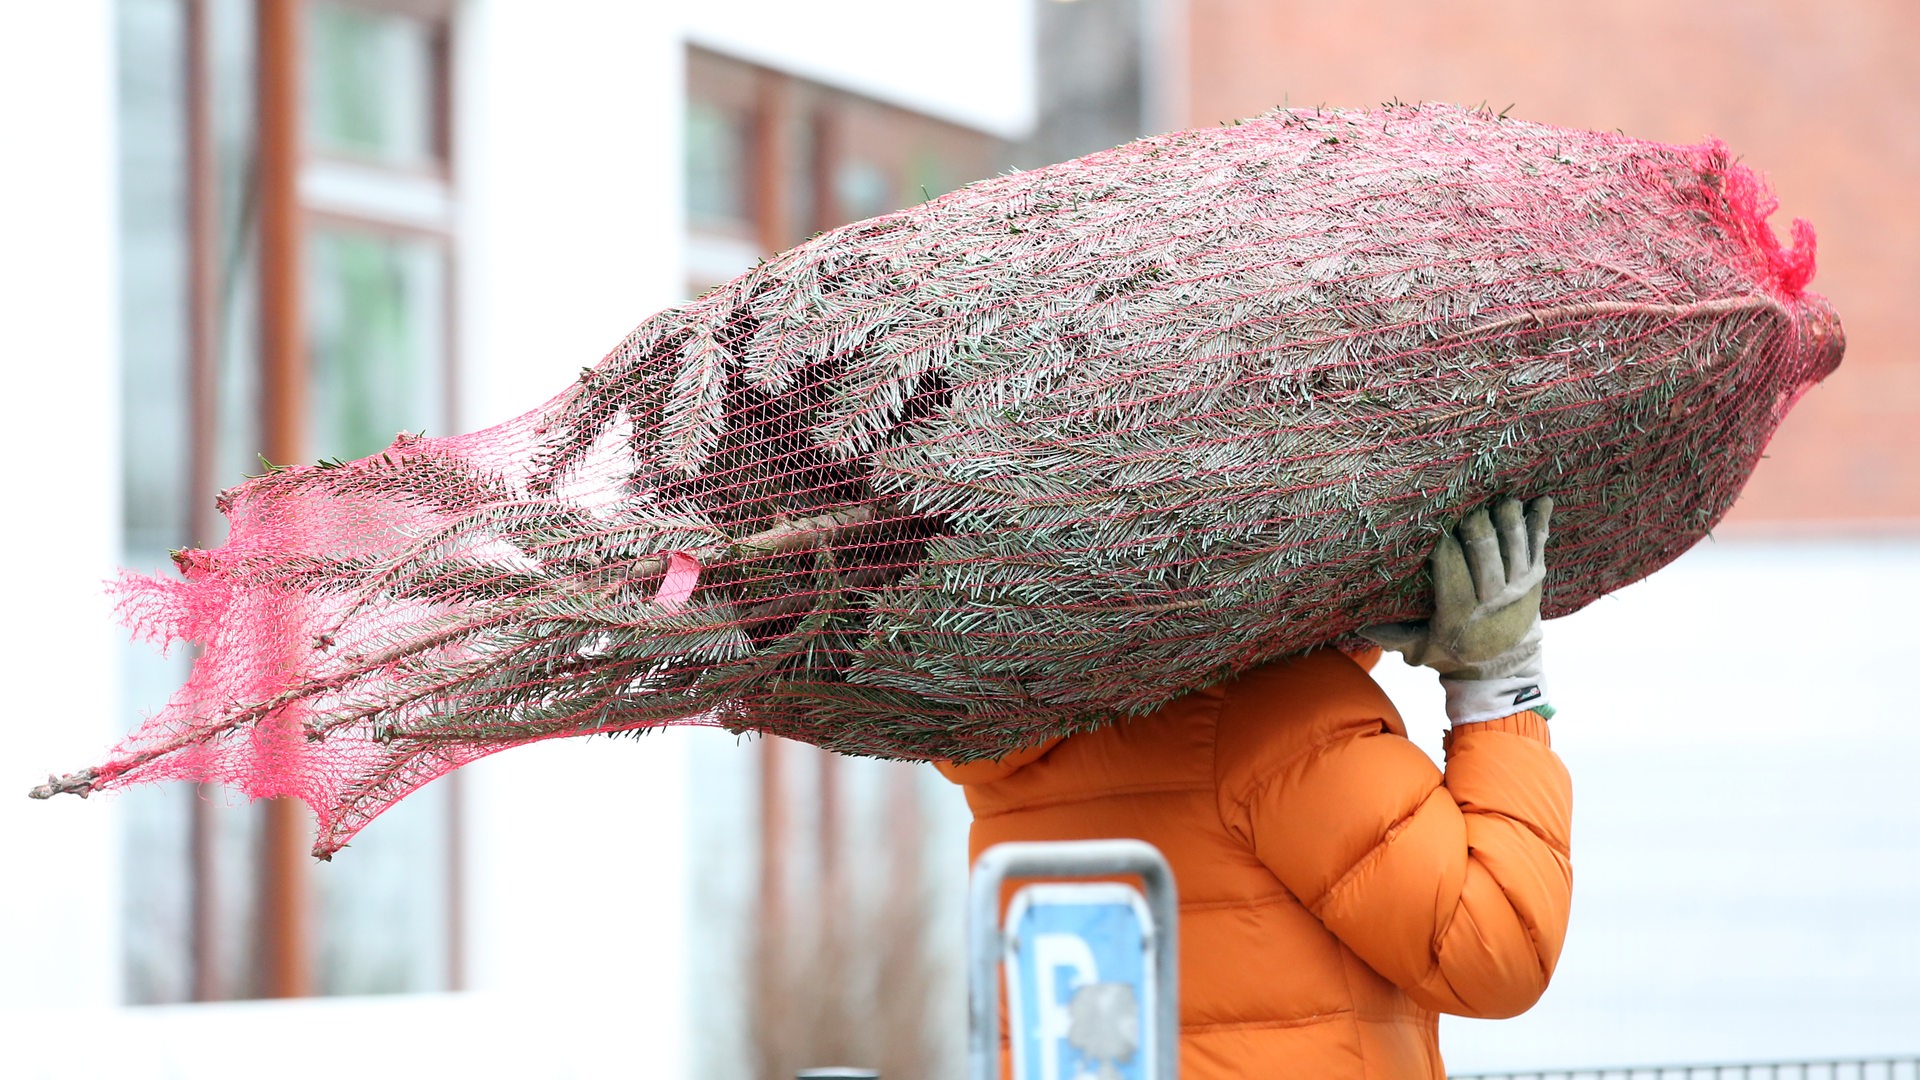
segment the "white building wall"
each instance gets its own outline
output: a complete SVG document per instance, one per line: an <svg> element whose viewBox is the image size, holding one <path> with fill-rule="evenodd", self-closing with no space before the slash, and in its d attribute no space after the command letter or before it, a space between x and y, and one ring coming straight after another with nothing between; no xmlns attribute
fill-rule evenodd
<svg viewBox="0 0 1920 1080"><path fill-rule="evenodd" d="M0 95L10 151L0 174L0 216L6 241L0 260L0 334L6 357L0 380L0 459L7 463L0 513L10 554L0 597L0 685L5 687L5 722L0 728L0 1026L9 1010L33 1006L100 1006L115 1002L120 988L115 810L109 800L30 802L22 796L34 781L87 764L116 734L117 629L101 586L113 573L119 528L113 25L109 0L0 7ZM8 1075L9 1040L0 1028L0 1075Z"/></svg>
<svg viewBox="0 0 1920 1080"><path fill-rule="evenodd" d="M681 170L678 148L681 53L677 36L646 4L473 0L463 7L456 52L458 123L455 164L460 195L461 426L482 427L526 411L563 389L648 314L680 298ZM469 1003L505 1021L476 1042L512 1052L467 1064L467 1075L505 1075L516 1048L570 1042L548 1065L585 1075L685 1076L688 1009L685 992L686 844L684 737L668 736L639 740L563 740L506 752L465 770Z"/></svg>
<svg viewBox="0 0 1920 1080"><path fill-rule="evenodd" d="M1023 137L1035 122L1036 90L1032 0L985 0L903 3L898 0L819 0L807 4L785 0L708 0L671 6L689 41L717 51L1011 139Z"/></svg>
<svg viewBox="0 0 1920 1080"><path fill-rule="evenodd" d="M1752 1060L1920 1052L1920 727L1913 722L1920 694L1910 623L1920 604L1920 538L1879 540L1733 540L1704 543L1653 576L1546 626L1547 670L1555 706L1553 742L1574 778L1572 922L1562 962L1543 1001L1522 1017L1504 1021L1443 1020L1441 1045L1452 1070ZM1437 757L1443 722L1434 678L1389 659L1377 673L1407 718L1415 739Z"/></svg>

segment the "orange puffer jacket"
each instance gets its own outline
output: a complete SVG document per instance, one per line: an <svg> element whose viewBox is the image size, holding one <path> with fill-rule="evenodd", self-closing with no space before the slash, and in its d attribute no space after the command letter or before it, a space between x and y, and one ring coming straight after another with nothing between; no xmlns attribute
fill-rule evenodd
<svg viewBox="0 0 1920 1080"><path fill-rule="evenodd" d="M1156 844L1171 863L1180 897L1181 1074L1184 1080L1255 1077L1443 1078L1436 1013L1505 1018L1528 1009L1545 990L1561 949L1570 908L1570 778L1548 743L1546 722L1534 712L1462 727L1449 735L1445 775L1408 738L1396 710L1360 665L1337 650L1324 650L1257 668L1230 683L1182 697L1149 716L1028 749L997 762L939 766L966 794L974 815L972 854L1003 841L1135 837Z"/></svg>

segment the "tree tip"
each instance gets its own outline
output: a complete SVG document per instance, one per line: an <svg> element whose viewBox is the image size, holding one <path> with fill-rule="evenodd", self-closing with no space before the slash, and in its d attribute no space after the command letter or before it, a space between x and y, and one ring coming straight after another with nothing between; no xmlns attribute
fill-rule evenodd
<svg viewBox="0 0 1920 1080"><path fill-rule="evenodd" d="M29 798L44 800L59 794L76 794L83 798L87 797L95 787L98 773L90 768L63 776L49 775L47 782L36 786L29 791Z"/></svg>

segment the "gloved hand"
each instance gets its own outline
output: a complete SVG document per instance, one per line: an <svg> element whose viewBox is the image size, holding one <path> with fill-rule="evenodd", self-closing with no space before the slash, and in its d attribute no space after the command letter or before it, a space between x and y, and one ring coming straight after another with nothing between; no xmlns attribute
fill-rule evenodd
<svg viewBox="0 0 1920 1080"><path fill-rule="evenodd" d="M1360 635L1384 648L1402 653L1408 663L1427 666L1439 672L1447 697L1447 712L1454 725L1490 720L1532 709L1550 717L1542 674L1540 604L1545 571L1544 550L1553 503L1548 496L1524 504L1509 498L1467 515L1454 534L1443 535L1430 558L1436 610L1428 622L1383 624L1359 630Z"/></svg>

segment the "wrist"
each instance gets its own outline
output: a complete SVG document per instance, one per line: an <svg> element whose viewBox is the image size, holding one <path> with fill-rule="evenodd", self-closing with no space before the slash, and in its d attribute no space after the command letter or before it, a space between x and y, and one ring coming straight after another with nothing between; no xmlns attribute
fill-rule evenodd
<svg viewBox="0 0 1920 1080"><path fill-rule="evenodd" d="M1537 712L1530 710L1502 718L1451 727L1444 734L1442 744L1447 759L1451 763L1455 753L1464 744L1475 745L1482 734L1491 733L1515 735L1551 748L1550 725L1544 716Z"/></svg>
<svg viewBox="0 0 1920 1080"><path fill-rule="evenodd" d="M1502 718L1530 710L1538 712L1544 717L1551 716L1553 711L1542 674L1536 670L1486 678L1471 678L1458 674L1442 676L1440 680L1446 695L1446 712L1453 725L1478 723Z"/></svg>

